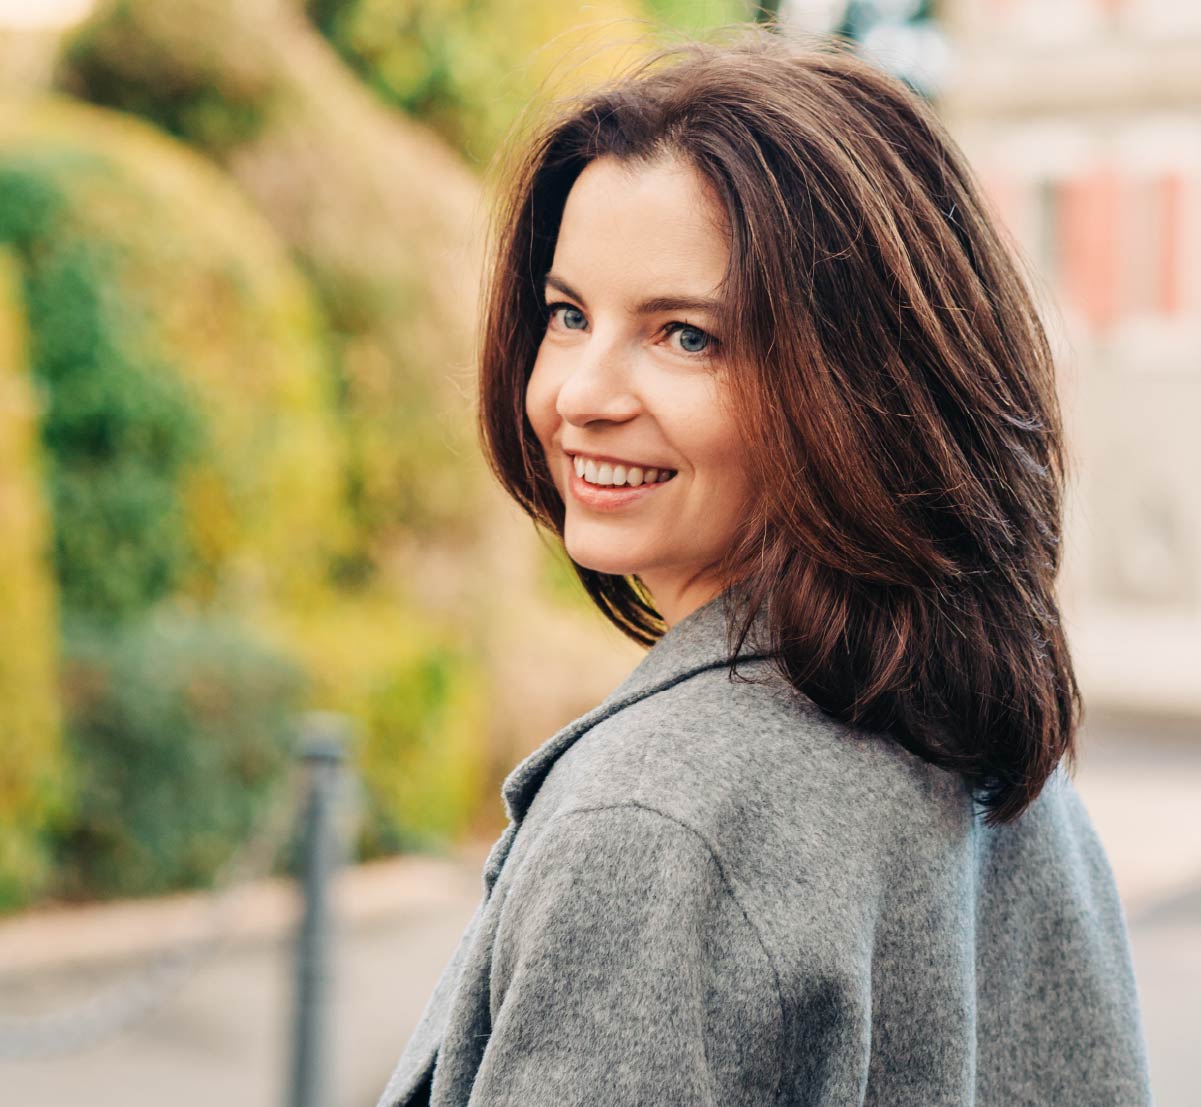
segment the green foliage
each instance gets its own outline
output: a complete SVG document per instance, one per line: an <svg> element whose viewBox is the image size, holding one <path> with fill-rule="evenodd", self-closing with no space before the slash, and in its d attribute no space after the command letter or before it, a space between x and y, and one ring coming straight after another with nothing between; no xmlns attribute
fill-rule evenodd
<svg viewBox="0 0 1201 1107"><path fill-rule="evenodd" d="M260 0L106 0L68 39L55 76L57 86L81 98L133 112L169 130L229 170L296 255L328 321L323 336L342 432L346 497L353 524L336 556L341 580L366 584L411 535L472 534L483 479L464 398L470 389L470 351L479 235L471 230L478 185L453 153L402 117L386 112L343 65L320 35L286 5ZM254 127L212 126L202 112L177 108L180 88L204 104L224 104L222 119L253 115Z"/></svg>
<svg viewBox="0 0 1201 1107"><path fill-rule="evenodd" d="M381 97L432 127L478 165L486 162L503 140L517 113L566 67L573 83L603 77L622 53L621 45L658 30L695 31L753 18L753 5L737 0L614 0L581 8L539 0L517 5L505 0L308 0L309 15L346 60ZM647 44L634 42L635 51Z"/></svg>
<svg viewBox="0 0 1201 1107"><path fill-rule="evenodd" d="M243 606L252 587L264 602L307 602L349 544L337 431L322 322L311 296L283 249L232 186L206 161L136 121L81 106L48 103L0 117L0 229L21 257L34 375L46 399L42 422L60 587L67 609L124 619L179 590L204 603L230 597Z"/></svg>
<svg viewBox="0 0 1201 1107"><path fill-rule="evenodd" d="M227 150L255 138L271 119L270 73L257 63L249 43L240 44L220 22L221 11L212 4L181 7L178 1L162 14L184 26L197 44L203 41L204 33L223 35L231 51L238 51L237 64L230 66L230 59L199 48L190 57L191 65L180 65L136 34L141 10L128 0L108 4L106 20L86 22L67 42L63 58L98 101L153 121L171 134L192 139L212 150ZM106 62L115 52L121 57L121 65L114 68ZM128 80L132 72L151 78L145 82ZM231 71L237 74L237 80L227 79Z"/></svg>
<svg viewBox="0 0 1201 1107"><path fill-rule="evenodd" d="M66 209L58 175L80 172L80 160L0 151L0 206L3 235L24 261L26 307L32 335L32 371L48 400L40 428L49 463L50 500L53 505L56 572L64 605L117 618L142 610L175 588L187 566L180 492L180 470L199 452L201 425L177 379L134 347L120 300L111 294L114 272L104 244L77 240L61 223Z"/></svg>
<svg viewBox="0 0 1201 1107"><path fill-rule="evenodd" d="M364 805L356 855L364 859L405 849L432 849L460 837L479 817L489 765L488 667L467 633L429 618L412 608L367 593L343 596L323 609L282 613L268 627L273 640L293 643L312 679L311 701L355 719L359 742L353 754L354 768L362 781Z"/></svg>
<svg viewBox="0 0 1201 1107"><path fill-rule="evenodd" d="M474 163L485 163L502 140L521 107L540 91L543 82L562 63L573 69L576 81L603 76L612 65L618 52L608 47L622 39L635 39L651 29L639 0L603 0L583 10L545 0L534 0L518 5L502 0L308 0L310 15L343 57L383 99L433 127Z"/></svg>
<svg viewBox="0 0 1201 1107"><path fill-rule="evenodd" d="M76 782L76 804L52 829L52 846L63 869L61 895L135 894L206 881L251 822L279 760L245 728L281 720L302 695L271 683L275 654L298 659L307 679L302 705L347 711L366 739L354 755L367 787L363 855L456 837L478 813L489 733L481 706L482 664L390 593L340 588L348 541L342 442L336 432L334 378L327 370L331 339L305 282L276 238L216 168L144 124L83 105L47 103L0 116L0 227L15 259L13 308L29 317L40 410L46 496L55 513L46 544L55 554L67 627L68 763L52 763L57 780ZM0 791L0 866L24 872L47 850L44 837L4 832L7 824L38 826L26 801L8 803ZM371 396L379 436L390 426L390 382L368 341L351 344L382 389ZM218 669L199 681L246 724L210 718L195 694L193 670ZM233 609L270 649L251 650L215 620ZM28 459L3 456L0 483L25 474ZM178 789L199 773L205 797L190 808ZM169 626L144 620L166 600L178 614ZM55 614L43 612L36 627L52 643ZM449 496L453 510L465 511L470 498ZM53 668L43 689L53 705ZM427 437L444 429L427 416ZM247 776L247 756L263 771ZM421 487L438 487L431 471Z"/></svg>
<svg viewBox="0 0 1201 1107"><path fill-rule="evenodd" d="M27 564L36 534L15 530L8 563L27 588L4 607L4 639L15 630L22 653L0 657L0 692L6 693L0 787L0 904L16 905L50 886L46 862L56 852L70 895L136 893L204 881L245 830L279 761L263 737L298 700L290 667L264 647L250 649L233 630L218 628L219 609L235 607L252 621L259 606L304 604L328 589L327 574L344 530L337 437L329 410L319 316L286 254L233 188L207 162L141 124L83 107L43 103L0 112L0 230L10 278L0 302L24 321L37 411L23 413L40 450L0 449L0 489L29 486L28 502L49 504L52 524L41 533L62 609L40 602ZM37 697L56 703L59 620L83 660L74 677L114 685L104 697L69 697L67 762L56 756L58 715ZM141 619L169 597L198 614L164 630ZM207 790L193 809L186 802L191 775ZM233 723L210 710L218 699L239 716Z"/></svg>
<svg viewBox="0 0 1201 1107"><path fill-rule="evenodd" d="M458 836L477 811L485 771L480 667L467 652L450 644L434 644L412 659L381 673L367 694L362 714L367 728L367 741L360 757L366 802L358 847L359 856L366 858L408 849L428 850Z"/></svg>
<svg viewBox="0 0 1201 1107"><path fill-rule="evenodd" d="M753 20L756 16L759 5L752 0L646 0L646 5L653 18L662 25L681 31L700 31L736 22Z"/></svg>
<svg viewBox="0 0 1201 1107"><path fill-rule="evenodd" d="M67 742L78 774L76 808L70 827L53 836L59 895L138 895L207 885L236 847L246 839L291 757L291 725L306 683L298 666L257 642L235 621L158 609L143 619L117 625L76 618L67 620L63 644Z"/></svg>

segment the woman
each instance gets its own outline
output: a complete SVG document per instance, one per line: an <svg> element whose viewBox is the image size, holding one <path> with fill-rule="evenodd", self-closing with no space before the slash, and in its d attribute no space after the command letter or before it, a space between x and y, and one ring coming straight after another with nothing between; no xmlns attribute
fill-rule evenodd
<svg viewBox="0 0 1201 1107"><path fill-rule="evenodd" d="M926 106L899 83L830 41L810 47L748 28L724 44L685 43L566 108L523 145L499 219L482 342L480 416L487 453L502 484L533 518L560 536L588 593L605 616L651 651L605 702L549 739L510 774L502 791L510 823L487 859L482 898L379 1104L563 1107L569 1104L1135 1105L1150 1102L1145 1052L1125 924L1108 861L1068 777L1080 701L1052 587L1060 555L1062 446L1051 355L1033 305L959 151Z"/></svg>

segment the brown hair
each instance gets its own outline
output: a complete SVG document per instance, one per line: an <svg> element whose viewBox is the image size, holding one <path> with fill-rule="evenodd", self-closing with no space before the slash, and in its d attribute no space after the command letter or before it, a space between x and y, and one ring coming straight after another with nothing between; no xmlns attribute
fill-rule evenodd
<svg viewBox="0 0 1201 1107"><path fill-rule="evenodd" d="M565 510L524 409L524 392L546 324L541 290L569 189L586 164L602 155L633 163L671 156L692 166L719 194L729 215L731 262L724 286L723 371L736 374L735 411L760 499L740 540L723 561L722 578L744 580L749 603L732 652L740 649L758 610L766 603L776 664L791 685L839 720L885 733L928 762L967 775L991 825L1016 819L1034 799L1065 752L1075 768L1074 735L1082 705L1053 589L1060 553L1064 457L1052 353L1011 249L995 227L963 154L924 100L834 39L778 34L746 24L725 42L695 40L661 48L623 77L567 102L513 149L495 218L481 334L480 424L485 452L500 482L532 518L562 538ZM606 617L630 637L649 646L665 629L638 578L600 573L572 562L587 592Z"/></svg>

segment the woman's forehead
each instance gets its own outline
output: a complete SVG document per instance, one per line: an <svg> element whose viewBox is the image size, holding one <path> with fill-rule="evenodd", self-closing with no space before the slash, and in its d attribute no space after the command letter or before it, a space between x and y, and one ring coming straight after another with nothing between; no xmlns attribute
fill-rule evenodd
<svg viewBox="0 0 1201 1107"><path fill-rule="evenodd" d="M711 184L696 167L686 160L670 154L664 154L653 159L621 160L608 154L590 161L579 174L568 193L563 219L583 211L594 218L602 219L618 214L628 218L633 209L640 208L648 213L648 219L667 219L694 227L703 224L709 232L725 232L728 222L724 205Z"/></svg>
<svg viewBox="0 0 1201 1107"><path fill-rule="evenodd" d="M647 164L627 165L609 157L590 162L575 183L565 204L551 270L562 292L565 284L584 295L621 291L622 298L641 305L656 298L671 297L698 300L715 297L729 263L729 240L724 228L724 212L701 175L686 163L665 160Z"/></svg>

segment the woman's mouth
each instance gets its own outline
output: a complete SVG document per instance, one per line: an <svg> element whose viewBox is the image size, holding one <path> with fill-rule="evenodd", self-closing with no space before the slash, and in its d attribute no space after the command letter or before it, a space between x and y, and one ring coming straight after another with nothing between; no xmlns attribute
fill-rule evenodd
<svg viewBox="0 0 1201 1107"><path fill-rule="evenodd" d="M568 458L571 465L570 489L574 498L584 506L597 510L618 510L642 500L674 479L677 471L615 465L582 459L578 456Z"/></svg>
<svg viewBox="0 0 1201 1107"><path fill-rule="evenodd" d="M598 487L621 486L638 487L668 480L675 476L675 470L592 458L582 454L570 455L575 472L589 484Z"/></svg>

